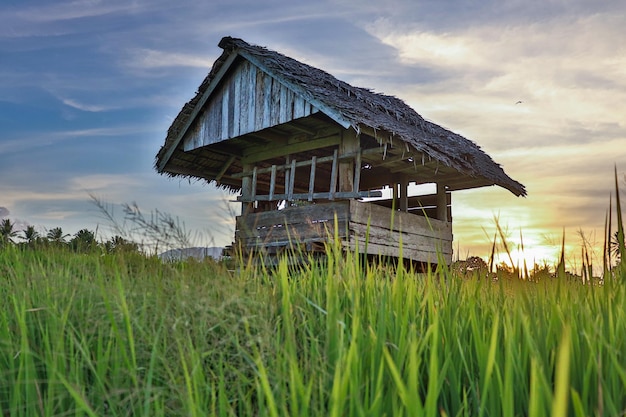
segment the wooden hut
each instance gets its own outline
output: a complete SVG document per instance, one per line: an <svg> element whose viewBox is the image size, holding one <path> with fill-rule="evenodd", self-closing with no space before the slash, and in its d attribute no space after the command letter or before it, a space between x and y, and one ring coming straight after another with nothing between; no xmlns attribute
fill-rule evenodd
<svg viewBox="0 0 626 417"><path fill-rule="evenodd" d="M170 127L165 141L156 158L156 171L173 176L199 178L240 194L236 199L242 203L241 215L237 217L234 246L243 250L274 254L290 246L319 251L328 240L338 236L343 246L366 254L400 257L420 262L437 263L437 253L449 264L452 258L451 191L494 185L501 186L519 197L526 194L524 186L506 175L500 166L471 141L423 118L400 99L352 86L323 71L273 51L226 36L219 44L224 51L200 86L196 95L185 105ZM409 183L436 184L436 194L408 196ZM382 198L384 188L390 189L388 198Z"/></svg>

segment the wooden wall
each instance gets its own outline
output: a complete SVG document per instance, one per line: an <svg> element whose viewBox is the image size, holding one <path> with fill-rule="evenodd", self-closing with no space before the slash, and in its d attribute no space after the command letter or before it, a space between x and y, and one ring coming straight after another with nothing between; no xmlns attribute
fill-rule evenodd
<svg viewBox="0 0 626 417"><path fill-rule="evenodd" d="M259 250L266 253L275 253L286 247L301 247L314 242L323 243L331 240L335 234L335 215L337 218L337 236L342 239L344 248L367 254L400 257L422 262L437 263L439 254L448 265L452 259L452 227L450 222L445 222L409 213L393 212L388 208L353 200L345 200L328 203L285 208L284 210L264 212L237 217L236 222L235 243L242 246L245 250Z"/></svg>
<svg viewBox="0 0 626 417"><path fill-rule="evenodd" d="M195 123L187 133L184 139L184 150L189 151L197 148L284 123L296 119L308 116L319 111L316 107L249 62L244 60L221 81L221 85L214 90L209 101Z"/></svg>

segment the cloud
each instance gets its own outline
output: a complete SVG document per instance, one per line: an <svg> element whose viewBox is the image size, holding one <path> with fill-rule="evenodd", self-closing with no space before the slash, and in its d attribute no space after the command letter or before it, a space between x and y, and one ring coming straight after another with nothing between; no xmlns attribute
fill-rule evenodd
<svg viewBox="0 0 626 417"><path fill-rule="evenodd" d="M9 138L0 142L0 154L6 155L10 153L25 152L32 149L47 146L55 145L67 141L79 138L114 137L119 137L135 135L142 133L154 132L156 128L146 125L126 126L93 128L72 130L59 131L42 134L29 133L25 134L20 134L20 137Z"/></svg>
<svg viewBox="0 0 626 417"><path fill-rule="evenodd" d="M77 0L73 1L59 1L49 5L28 8L18 11L15 15L27 21L42 23L41 22L59 21L88 18L140 11L139 3L134 1L116 1L110 0L106 1L92 0Z"/></svg>
<svg viewBox="0 0 626 417"><path fill-rule="evenodd" d="M10 211L5 207L1 207L0 205L0 218L8 217L10 215Z"/></svg>
<svg viewBox="0 0 626 417"><path fill-rule="evenodd" d="M66 98L67 99L61 99L62 103L73 108L83 111L90 112L101 112L116 109L113 107L109 107L96 105L92 105L81 103L75 100Z"/></svg>
<svg viewBox="0 0 626 417"><path fill-rule="evenodd" d="M417 29L407 31L405 27L383 18L364 28L382 42L396 49L398 58L404 65L423 65L447 74L447 80L430 87L431 91L438 88L450 94L477 93L487 97L507 98L511 104L520 100L536 109L555 107L572 118L596 116L603 120L616 117L618 111L611 106L623 101L626 93L626 45L614 36L626 25L626 16L608 15L583 16L575 19L564 18L528 25L506 26L493 23L479 27L471 26L448 32Z"/></svg>
<svg viewBox="0 0 626 417"><path fill-rule="evenodd" d="M208 72L214 60L206 55L184 54L185 53L161 51L150 49L137 49L129 51L130 56L127 61L127 64L132 67L145 68L152 69L156 68L179 67L187 67L206 68Z"/></svg>

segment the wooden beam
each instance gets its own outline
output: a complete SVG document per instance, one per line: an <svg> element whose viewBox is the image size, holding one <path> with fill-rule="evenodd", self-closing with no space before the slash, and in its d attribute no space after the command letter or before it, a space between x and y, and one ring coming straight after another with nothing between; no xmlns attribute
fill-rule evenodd
<svg viewBox="0 0 626 417"><path fill-rule="evenodd" d="M293 194L295 179L296 165L296 161L294 158L291 162L291 167L289 172L290 176L289 183L289 187L287 190L287 200L292 202L293 198Z"/></svg>
<svg viewBox="0 0 626 417"><path fill-rule="evenodd" d="M360 148L360 138L353 129L349 129L342 132L341 138L341 142L339 146L339 155L343 156L352 155L356 155ZM339 168L339 191L344 192L353 190L354 182L354 173L355 167L354 160L351 159L340 163Z"/></svg>
<svg viewBox="0 0 626 417"><path fill-rule="evenodd" d="M311 160L310 176L309 183L309 192L308 201L312 201L313 200L313 196L315 184L315 179L316 163L317 157L313 156Z"/></svg>
<svg viewBox="0 0 626 417"><path fill-rule="evenodd" d="M408 212L408 186L409 182L407 176L403 175L401 178L399 185L400 185L400 202L399 207L400 211L404 212Z"/></svg>
<svg viewBox="0 0 626 417"><path fill-rule="evenodd" d="M358 192L360 187L361 162L361 149L359 148L355 157L355 164L353 188L352 191L354 192Z"/></svg>
<svg viewBox="0 0 626 417"><path fill-rule="evenodd" d="M282 157L291 154L295 154L308 151L319 148L338 145L340 142L340 136L331 136L328 137L301 142L278 146L264 146L262 150L251 148L246 151L242 161L245 163L253 164L264 160Z"/></svg>
<svg viewBox="0 0 626 417"><path fill-rule="evenodd" d="M439 182L437 185L437 219L443 221L448 222L448 217L446 189L445 185Z"/></svg>
<svg viewBox="0 0 626 417"><path fill-rule="evenodd" d="M252 193L252 179L250 176L242 177L242 181L241 192L242 201L241 215L246 216L251 210L251 204L245 201L254 201L251 199ZM248 170L253 169L253 166L244 164L243 167L244 170Z"/></svg>
<svg viewBox="0 0 626 417"><path fill-rule="evenodd" d="M333 158L331 174L330 185L329 196L329 200L333 200L336 191L337 183L338 160L338 151L339 150L335 149L333 154Z"/></svg>
<svg viewBox="0 0 626 417"><path fill-rule="evenodd" d="M275 142L279 143L283 145L288 143L289 135L279 132L277 132L276 126L271 128L258 131L254 131L246 134L241 137L250 138L256 140L260 140L270 142ZM255 149L263 148L261 146L253 145Z"/></svg>
<svg viewBox="0 0 626 417"><path fill-rule="evenodd" d="M215 177L215 181L219 183L222 177L235 160L236 159L236 155L232 155L222 167Z"/></svg>
<svg viewBox="0 0 626 417"><path fill-rule="evenodd" d="M272 165L271 172L270 185L269 194L270 198L270 202L273 198L273 196L275 191L276 177L276 171L277 173L276 165Z"/></svg>
<svg viewBox="0 0 626 417"><path fill-rule="evenodd" d="M333 199L344 199L367 198L377 198L382 197L382 192L375 190L373 191L361 191L357 193L351 192L335 192L333 195ZM256 195L256 201L273 201L288 200L288 194L274 194L271 200L268 195ZM326 199L331 200L329 192L317 192L312 195L313 199ZM292 193L292 200L305 200L309 197L309 193ZM250 202L253 200L244 200L242 196L238 196L236 201L241 202Z"/></svg>
<svg viewBox="0 0 626 417"><path fill-rule="evenodd" d="M317 131L302 125L302 124L295 121L292 121L287 125L297 130L306 134L311 137L313 137L317 135Z"/></svg>
<svg viewBox="0 0 626 417"><path fill-rule="evenodd" d="M257 184L257 168L256 165L253 169L252 183L251 188L251 198L254 202L256 196Z"/></svg>

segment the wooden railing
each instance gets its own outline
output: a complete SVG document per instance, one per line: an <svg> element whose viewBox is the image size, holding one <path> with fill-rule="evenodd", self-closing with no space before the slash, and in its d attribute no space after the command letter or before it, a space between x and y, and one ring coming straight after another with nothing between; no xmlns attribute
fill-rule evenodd
<svg viewBox="0 0 626 417"><path fill-rule="evenodd" d="M237 201L247 203L257 201L277 201L284 200L288 201L301 200L312 201L318 199L326 199L326 200L364 198L371 197L382 197L382 192L378 190L372 191L360 191L361 161L362 151L339 156L336 148L331 156L318 158L314 155L310 160L298 161L294 159L289 163L262 168L255 166L252 170L234 174L233 178L249 178L251 182L249 192L242 192L242 195L237 197ZM344 161L354 161L354 175L351 191L337 191L339 163ZM315 192L316 170L317 164L332 162L328 192ZM295 173L297 168L310 166L308 193L294 193ZM270 173L269 193L265 195L257 195L257 175ZM277 173L285 171L285 192L280 194L275 193Z"/></svg>

